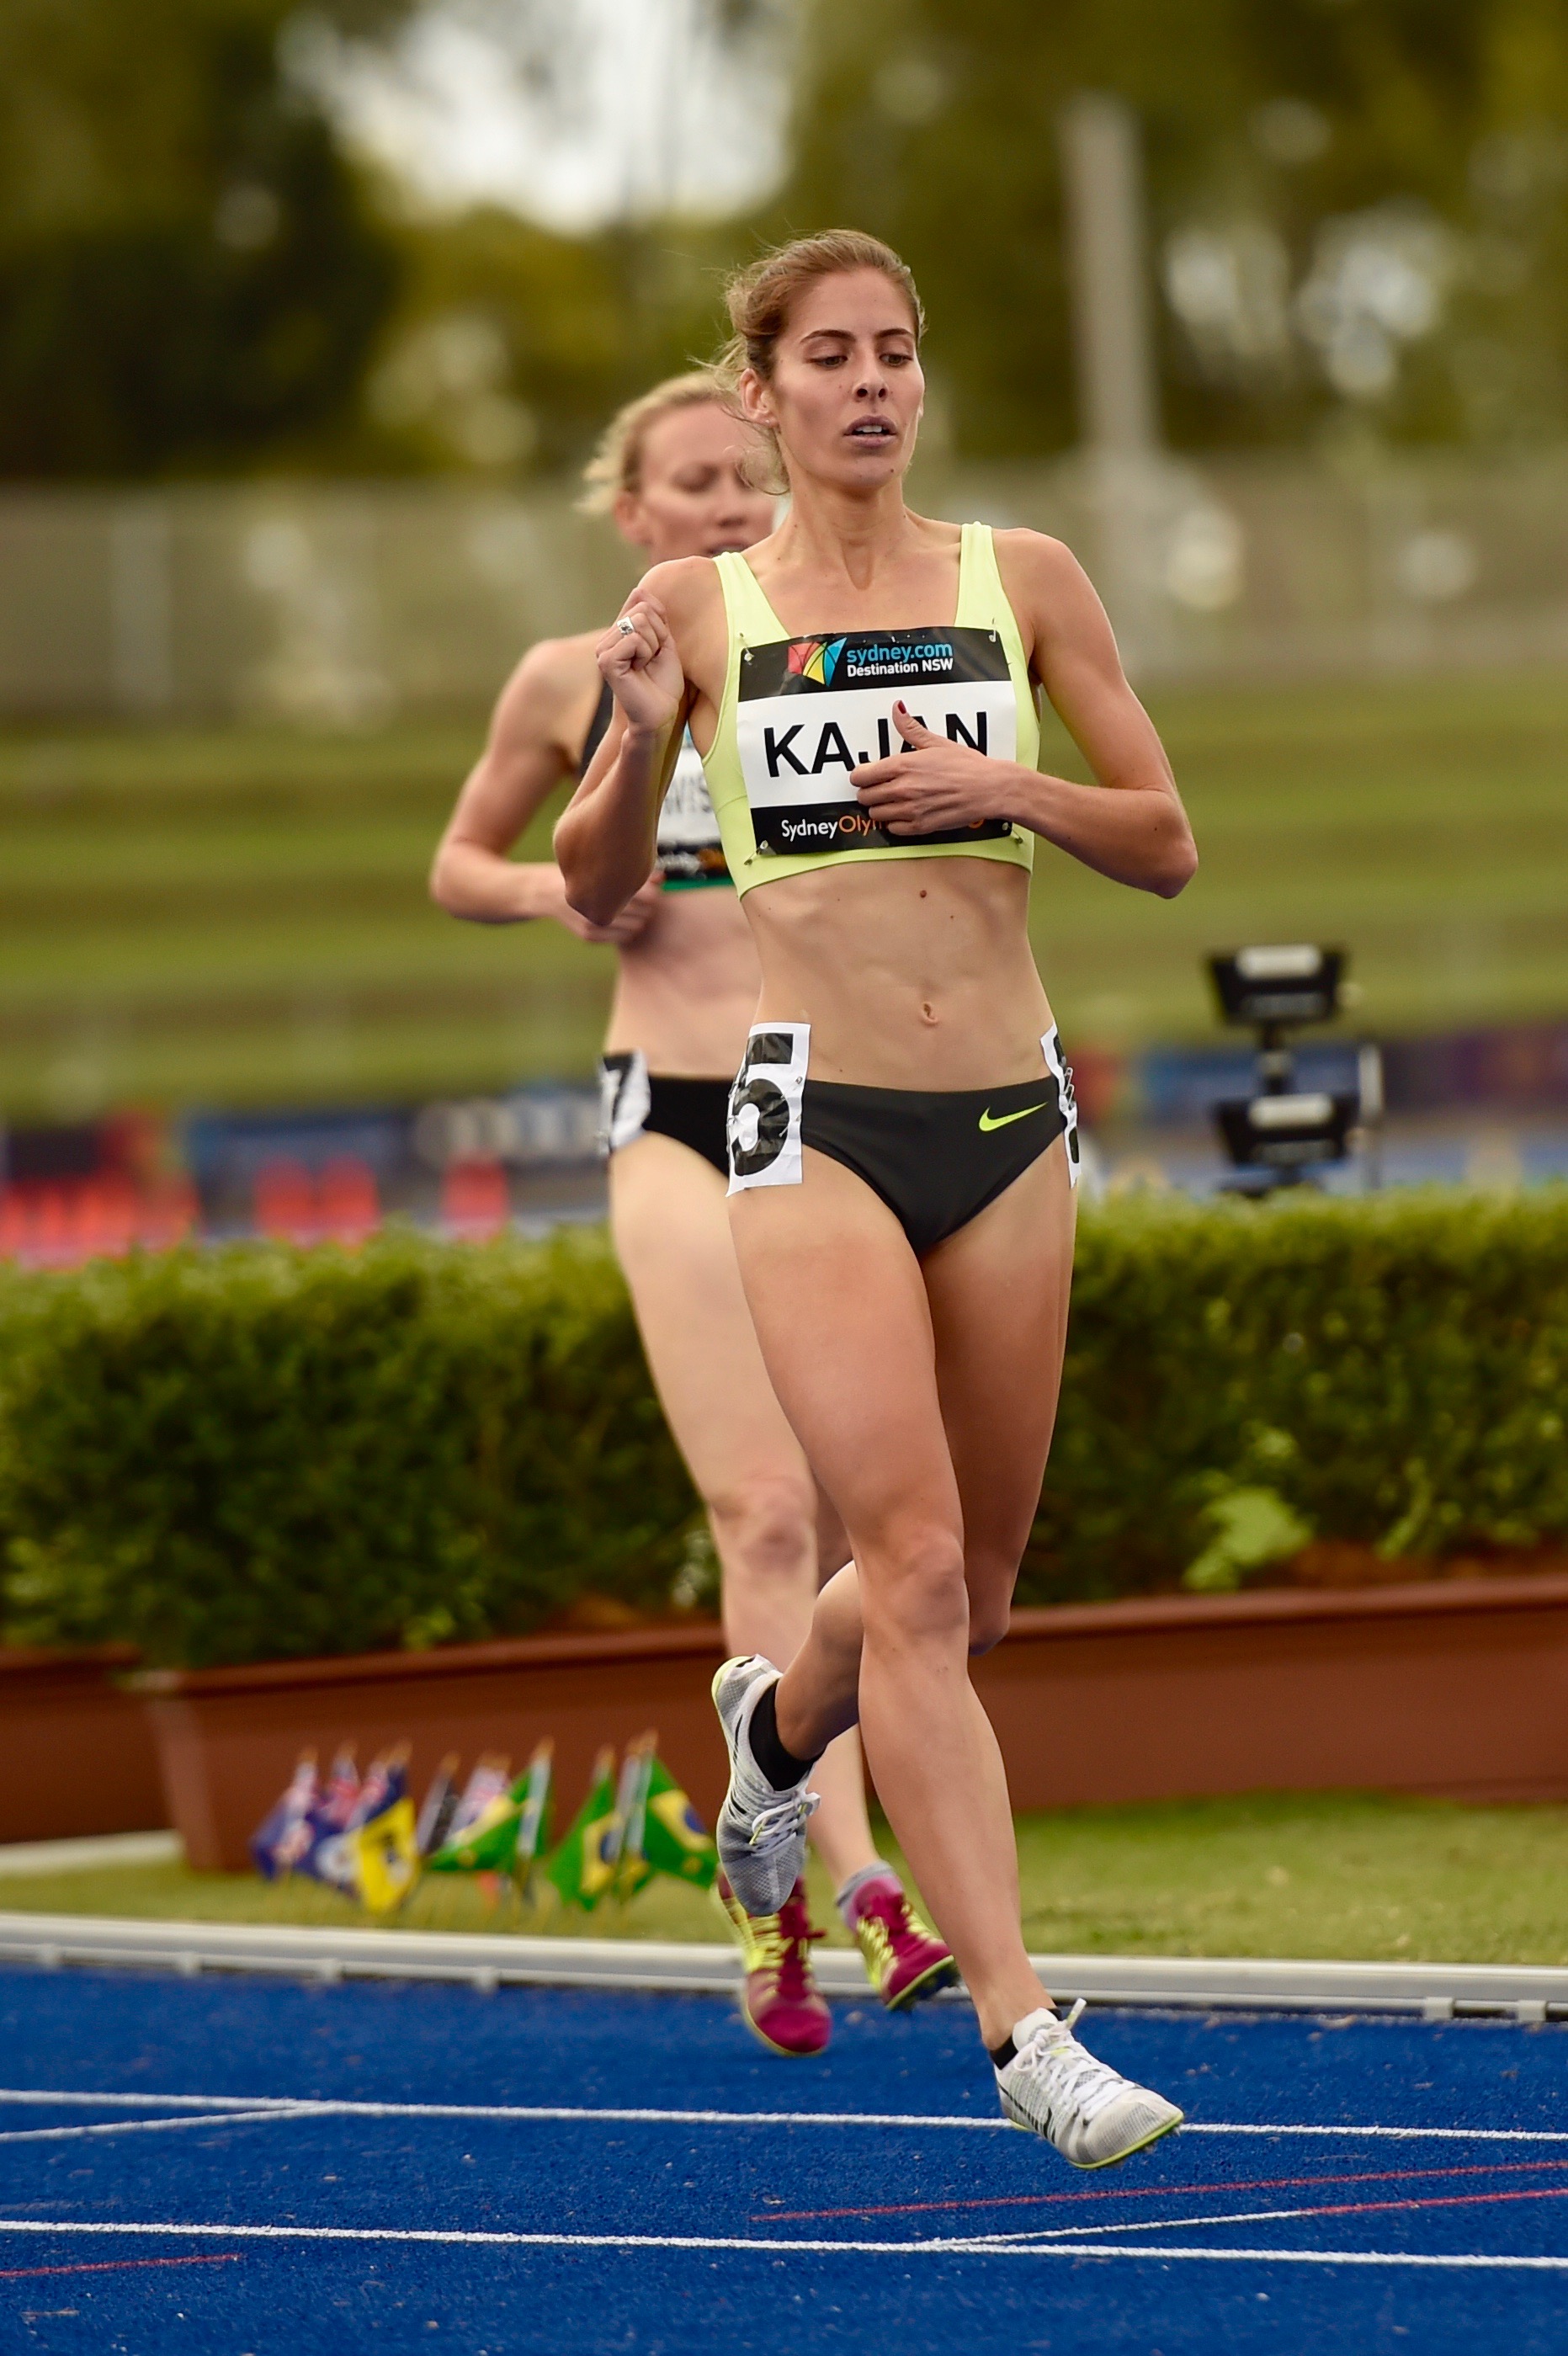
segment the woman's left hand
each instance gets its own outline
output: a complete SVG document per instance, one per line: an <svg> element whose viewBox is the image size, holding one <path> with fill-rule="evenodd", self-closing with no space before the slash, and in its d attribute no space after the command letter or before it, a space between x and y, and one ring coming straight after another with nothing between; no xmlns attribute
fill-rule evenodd
<svg viewBox="0 0 1568 2356"><path fill-rule="evenodd" d="M1008 766L966 745L953 743L929 730L898 700L892 709L893 721L903 741L903 750L855 769L850 779L862 807L878 825L900 834L922 835L974 826L1006 815L999 804Z"/></svg>

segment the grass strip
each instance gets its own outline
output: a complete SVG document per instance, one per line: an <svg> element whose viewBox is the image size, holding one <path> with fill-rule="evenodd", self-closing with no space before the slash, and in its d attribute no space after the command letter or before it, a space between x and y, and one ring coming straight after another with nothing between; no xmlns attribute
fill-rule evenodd
<svg viewBox="0 0 1568 2356"><path fill-rule="evenodd" d="M1032 1951L1444 1963L1568 1965L1568 1887L1563 1873L1568 1805L1471 1807L1438 1801L1351 1794L1253 1795L1022 1816L1018 1821L1024 1933ZM213 1922L350 1924L368 1919L346 1900L308 1882L269 1887L256 1879L156 1865L6 1879L0 1890L0 1910L90 1913ZM475 1886L427 1881L391 1927L449 1931L550 1930L564 1935L704 1941L723 1935L717 1915L702 1895L670 1882L655 1882L626 1908L546 1917L489 1905ZM825 1874L812 1859L813 1917L836 1946L848 1944ZM881 1826L880 1846L896 1859L899 1852Z"/></svg>

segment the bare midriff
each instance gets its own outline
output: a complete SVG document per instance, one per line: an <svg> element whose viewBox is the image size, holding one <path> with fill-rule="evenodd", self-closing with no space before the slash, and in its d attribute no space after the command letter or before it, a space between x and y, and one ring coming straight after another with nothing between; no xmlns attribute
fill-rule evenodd
<svg viewBox="0 0 1568 2356"><path fill-rule="evenodd" d="M744 902L761 962L763 983L755 1019L810 1023L812 1077L864 1086L930 1090L980 1088L1034 1079L1040 1070L1040 1037L1051 1025L1051 1011L1027 936L1028 873L980 859L951 858L924 861L857 861L753 886Z"/></svg>
<svg viewBox="0 0 1568 2356"><path fill-rule="evenodd" d="M639 937L619 952L617 980L604 1046L608 1054L642 1050L653 1072L671 1076L734 1078L757 1008L759 970L752 930L734 891L721 886L664 892L655 916Z"/></svg>

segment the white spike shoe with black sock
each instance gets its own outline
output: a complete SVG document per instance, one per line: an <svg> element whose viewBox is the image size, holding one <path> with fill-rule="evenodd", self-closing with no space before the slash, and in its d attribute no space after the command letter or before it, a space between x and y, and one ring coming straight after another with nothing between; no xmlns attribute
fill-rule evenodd
<svg viewBox="0 0 1568 2356"><path fill-rule="evenodd" d="M1076 2169L1093 2169L1117 2164L1181 2126L1184 2115L1176 2105L1096 2060L1080 2045L1072 2031L1083 2008L1081 2001L1064 2022L1051 2008L1040 2008L1019 2022L1012 2034L1013 2058L994 2067L1003 2112L1014 2125L1041 2135Z"/></svg>
<svg viewBox="0 0 1568 2356"><path fill-rule="evenodd" d="M737 1657L725 1662L713 1678L712 1695L731 1758L730 1783L718 1822L716 1840L720 1864L737 1900L749 1916L776 1915L805 1871L807 1819L818 1804L818 1795L806 1789L809 1766L796 1783L781 1790L770 1782L752 1754L748 1730L758 1702L778 1682L781 1673L761 1655Z"/></svg>

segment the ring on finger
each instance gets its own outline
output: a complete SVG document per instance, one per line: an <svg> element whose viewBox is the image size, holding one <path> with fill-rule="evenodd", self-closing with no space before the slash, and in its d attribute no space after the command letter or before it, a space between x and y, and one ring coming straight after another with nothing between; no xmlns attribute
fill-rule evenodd
<svg viewBox="0 0 1568 2356"><path fill-rule="evenodd" d="M616 628L621 636L627 637L635 634L635 623L624 615L617 618Z"/></svg>

